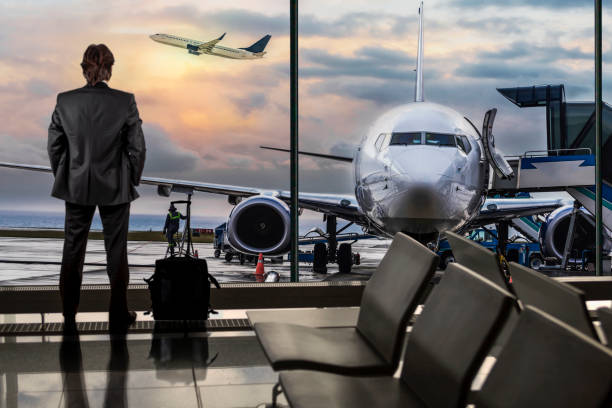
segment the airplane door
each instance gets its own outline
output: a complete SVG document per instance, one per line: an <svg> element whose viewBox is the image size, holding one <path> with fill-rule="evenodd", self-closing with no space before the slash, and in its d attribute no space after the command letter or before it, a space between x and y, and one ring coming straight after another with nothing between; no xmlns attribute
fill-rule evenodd
<svg viewBox="0 0 612 408"><path fill-rule="evenodd" d="M483 123L483 129L482 133L483 145L487 159L487 160L498 176L503 179L511 179L514 175L512 168L502 155L496 150L495 145L494 136L492 132L493 125L497 110L496 108L486 111Z"/></svg>

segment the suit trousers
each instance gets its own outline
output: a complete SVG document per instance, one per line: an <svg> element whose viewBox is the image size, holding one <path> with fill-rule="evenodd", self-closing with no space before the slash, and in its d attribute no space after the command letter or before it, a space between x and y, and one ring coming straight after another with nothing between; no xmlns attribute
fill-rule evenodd
<svg viewBox="0 0 612 408"><path fill-rule="evenodd" d="M76 315L79 303L84 261L85 257L88 235L96 206L82 205L66 202L65 229L65 237L60 275L60 291L63 308L63 315L70 318ZM128 311L127 304L127 288L129 281L129 273L127 255L127 243L130 203L99 207L99 211L102 222L107 265L107 272L110 282L111 292L109 310L110 318L125 318Z"/></svg>

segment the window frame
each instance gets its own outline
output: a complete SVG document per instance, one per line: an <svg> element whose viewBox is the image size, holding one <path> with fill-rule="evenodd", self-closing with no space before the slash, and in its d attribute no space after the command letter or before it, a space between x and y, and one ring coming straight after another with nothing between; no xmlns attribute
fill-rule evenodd
<svg viewBox="0 0 612 408"><path fill-rule="evenodd" d="M381 132L374 143L374 146L376 150L377 151L381 151L382 144L384 143L385 136L386 134Z"/></svg>

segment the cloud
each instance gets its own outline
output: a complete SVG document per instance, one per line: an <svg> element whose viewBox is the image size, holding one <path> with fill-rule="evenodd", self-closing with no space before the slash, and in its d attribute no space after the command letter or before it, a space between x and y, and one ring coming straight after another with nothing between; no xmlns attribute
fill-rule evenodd
<svg viewBox="0 0 612 408"><path fill-rule="evenodd" d="M555 78L567 76L567 72L558 68L553 68L548 65L536 64L529 64L509 63L501 61L499 62L479 61L479 62L463 64L454 71L454 74L464 77L502 79L529 79L531 82L535 80L540 81L547 78L555 77Z"/></svg>
<svg viewBox="0 0 612 408"><path fill-rule="evenodd" d="M256 92L250 94L245 97L239 97L231 98L232 101L242 115L248 115L255 110L263 109L268 103L268 98L264 93L260 92Z"/></svg>
<svg viewBox="0 0 612 408"><path fill-rule="evenodd" d="M313 84L309 89L309 93L313 96L326 94L330 94L370 101L382 105L391 105L408 102L413 100L414 90L414 85L409 83L404 83L398 84L397 81L389 81L375 80L367 82L356 80L330 80Z"/></svg>
<svg viewBox="0 0 612 408"><path fill-rule="evenodd" d="M343 141L342 141L333 145L330 150L330 154L335 155L347 157L352 157L357 147L355 144L347 143Z"/></svg>
<svg viewBox="0 0 612 408"><path fill-rule="evenodd" d="M283 13L272 15L245 9L229 9L213 11L202 11L193 5L180 5L166 7L158 11L149 13L148 18L157 17L182 23L187 22L198 27L207 27L207 31L214 30L220 33L227 31L229 26L236 32L254 36L268 34L275 36L285 36L289 34L289 13ZM319 37L340 38L360 34L366 34L374 36L392 35L404 35L407 31L416 33L416 15L407 17L398 15L394 13L376 12L351 12L334 19L322 19L316 15L305 13L300 15L298 28L300 37ZM439 24L432 20L428 22L428 27L435 27Z"/></svg>
<svg viewBox="0 0 612 408"><path fill-rule="evenodd" d="M198 155L194 152L180 146L176 141L172 140L164 130L159 125L152 123L145 123L143 126L147 151L145 166L145 173L151 175L154 173L165 175L169 175L192 171L196 168L198 160Z"/></svg>
<svg viewBox="0 0 612 408"><path fill-rule="evenodd" d="M518 18L510 17L497 17L486 15L488 16L482 18L474 17L461 18L456 21L456 25L462 28L480 32L489 32L499 34L520 35L526 32L533 27L533 21L525 17Z"/></svg>
<svg viewBox="0 0 612 408"><path fill-rule="evenodd" d="M504 7L526 6L530 7L558 9L559 8L576 8L593 7L593 1L583 0L540 0L536 1L528 0L507 0L502 3ZM485 7L494 4L487 0L454 0L454 5L461 7Z"/></svg>
<svg viewBox="0 0 612 408"><path fill-rule="evenodd" d="M487 51L479 53L478 56L482 58L507 60L510 59L518 59L525 58L531 61L535 60L551 64L556 61L564 59L575 59L592 61L594 56L592 51L586 52L577 47L567 48L557 45L553 45L541 46L523 41L515 41L507 47L494 51ZM610 59L612 57L605 53L605 58Z"/></svg>
<svg viewBox="0 0 612 408"><path fill-rule="evenodd" d="M366 77L400 81L414 81L413 69L416 57L407 55L404 51L380 47L364 47L354 52L354 56L347 56L332 54L326 50L318 49L306 49L301 51L302 56L305 66L300 69L300 77L305 78L325 78L346 76L355 77ZM426 72L430 77L436 75L436 70L430 69Z"/></svg>
<svg viewBox="0 0 612 408"><path fill-rule="evenodd" d="M34 95L44 97L45 97L57 94L56 89L57 89L54 85L49 82L39 79L31 79L26 83L26 87L27 91Z"/></svg>

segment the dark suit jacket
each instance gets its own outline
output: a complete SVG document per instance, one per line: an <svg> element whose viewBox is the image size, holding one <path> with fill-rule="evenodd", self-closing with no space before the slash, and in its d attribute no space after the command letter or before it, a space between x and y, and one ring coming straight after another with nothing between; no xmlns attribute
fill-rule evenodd
<svg viewBox="0 0 612 408"><path fill-rule="evenodd" d="M88 86L59 94L48 132L48 152L55 179L51 195L71 203L86 205L113 205L130 202L139 197L134 186L139 184L145 161L145 143L134 95L110 88L103 81L93 86Z"/></svg>

